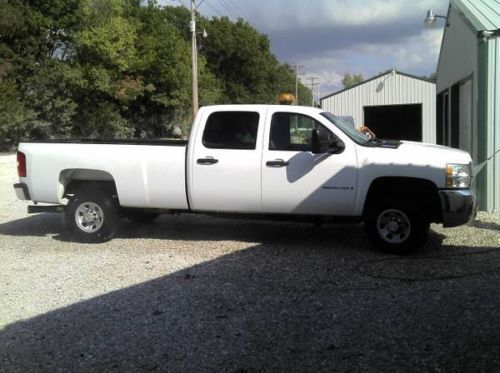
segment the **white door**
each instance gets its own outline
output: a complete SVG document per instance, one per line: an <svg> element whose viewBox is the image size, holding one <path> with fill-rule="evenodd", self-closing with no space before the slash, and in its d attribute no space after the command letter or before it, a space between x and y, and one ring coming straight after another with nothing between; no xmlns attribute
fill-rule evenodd
<svg viewBox="0 0 500 373"><path fill-rule="evenodd" d="M205 127L198 129L203 132L197 137L191 162L191 168L192 176L190 194L191 209L196 210L235 212L261 212L262 208L261 199L261 145L262 141L258 141L262 136L259 123L264 121L262 113L249 111L219 111L209 114L205 121Z"/></svg>
<svg viewBox="0 0 500 373"><path fill-rule="evenodd" d="M289 112L277 112L272 115L270 130L267 135L268 139L264 144L262 167L262 195L263 211L269 213L311 214L316 215L351 215L353 208L357 178L355 146L351 141L344 141L345 149L337 154L312 154L310 142L312 130L316 128L326 136L332 131L315 119L301 114Z"/></svg>

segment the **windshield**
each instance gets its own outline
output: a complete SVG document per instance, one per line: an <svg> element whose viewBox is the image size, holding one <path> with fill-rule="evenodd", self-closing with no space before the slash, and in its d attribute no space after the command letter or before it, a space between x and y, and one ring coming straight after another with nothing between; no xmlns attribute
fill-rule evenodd
<svg viewBox="0 0 500 373"><path fill-rule="evenodd" d="M367 136L359 132L352 126L342 119L328 112L322 112L321 115L326 118L331 122L349 137L358 144L362 145L366 144L369 139Z"/></svg>

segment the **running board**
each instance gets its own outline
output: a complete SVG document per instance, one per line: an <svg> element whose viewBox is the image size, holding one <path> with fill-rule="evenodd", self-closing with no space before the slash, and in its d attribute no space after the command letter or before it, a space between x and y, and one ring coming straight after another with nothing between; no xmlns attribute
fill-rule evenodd
<svg viewBox="0 0 500 373"><path fill-rule="evenodd" d="M27 208L27 212L31 214L32 213L57 213L64 212L66 206L64 205L51 205L47 206L29 205Z"/></svg>

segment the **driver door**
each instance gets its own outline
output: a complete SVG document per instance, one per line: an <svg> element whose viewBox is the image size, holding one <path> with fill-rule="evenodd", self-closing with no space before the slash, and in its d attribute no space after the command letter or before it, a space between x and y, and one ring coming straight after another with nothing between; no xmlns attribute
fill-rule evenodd
<svg viewBox="0 0 500 373"><path fill-rule="evenodd" d="M272 113L271 123L268 127L267 140L264 144L262 166L262 195L263 213L280 213L304 215L351 215L353 208L357 177L355 147L353 143L345 141L345 149L338 154L323 153L319 154L312 154L311 149L312 130L317 129L321 138L327 138L334 133L318 120L300 113L279 111Z"/></svg>

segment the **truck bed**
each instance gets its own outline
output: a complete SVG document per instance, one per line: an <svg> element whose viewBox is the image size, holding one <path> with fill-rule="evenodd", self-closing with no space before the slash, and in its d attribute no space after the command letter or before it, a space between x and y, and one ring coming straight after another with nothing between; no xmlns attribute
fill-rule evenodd
<svg viewBox="0 0 500 373"><path fill-rule="evenodd" d="M178 209L187 209L185 161L187 141L167 140L113 140L80 139L76 140L59 140L23 142L19 144L18 150L26 155L27 165L27 177L20 180L27 184L33 201L51 203L63 203L63 195L66 185L75 180L88 180L111 181L115 183L121 206L128 207Z"/></svg>

